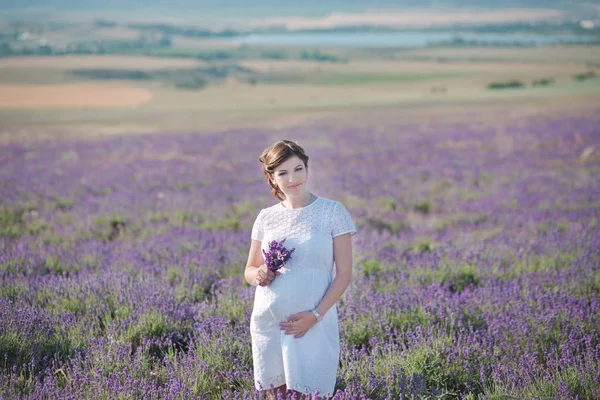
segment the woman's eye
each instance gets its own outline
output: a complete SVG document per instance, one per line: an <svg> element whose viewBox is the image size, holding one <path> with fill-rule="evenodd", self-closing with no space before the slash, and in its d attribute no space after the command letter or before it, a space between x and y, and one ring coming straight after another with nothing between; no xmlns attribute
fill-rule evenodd
<svg viewBox="0 0 600 400"><path fill-rule="evenodd" d="M285 172L283 172L278 175L281 176L285 175Z"/></svg>

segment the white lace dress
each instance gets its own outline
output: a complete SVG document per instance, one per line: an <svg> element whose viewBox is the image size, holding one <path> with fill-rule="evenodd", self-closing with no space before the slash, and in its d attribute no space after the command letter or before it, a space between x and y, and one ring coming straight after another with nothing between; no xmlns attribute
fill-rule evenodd
<svg viewBox="0 0 600 400"><path fill-rule="evenodd" d="M313 393L318 390L320 396L333 396L339 358L339 337L337 307L333 305L323 317L322 321L313 326L303 337L297 339L281 330L278 323L285 321L293 314L314 309L318 305L332 282L334 269L333 237L347 233L356 234L356 228L346 208L339 202L320 197L303 208L287 209L280 203L262 210L255 221L252 231L251 238L262 242L261 247L266 251L270 241L286 239L284 246L289 249L296 248L286 266L290 272L277 276L268 287L256 287L254 304L250 323L255 383L257 390L269 389L286 384L288 388L304 393Z"/></svg>

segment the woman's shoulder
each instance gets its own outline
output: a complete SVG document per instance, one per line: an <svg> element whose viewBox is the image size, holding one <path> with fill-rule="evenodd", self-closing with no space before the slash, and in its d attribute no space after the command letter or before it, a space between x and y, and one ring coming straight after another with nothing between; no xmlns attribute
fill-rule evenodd
<svg viewBox="0 0 600 400"><path fill-rule="evenodd" d="M279 203L276 203L272 205L265 208L262 208L259 213L259 216L261 213L264 217L264 215L269 215L275 213L279 208Z"/></svg>
<svg viewBox="0 0 600 400"><path fill-rule="evenodd" d="M330 205L335 205L339 201L331 199L324 197L320 197L320 200L324 203Z"/></svg>
<svg viewBox="0 0 600 400"><path fill-rule="evenodd" d="M344 207L344 206L340 201L323 197L320 197L321 200L323 205L327 207L332 209L336 207L336 206L341 207L339 206Z"/></svg>

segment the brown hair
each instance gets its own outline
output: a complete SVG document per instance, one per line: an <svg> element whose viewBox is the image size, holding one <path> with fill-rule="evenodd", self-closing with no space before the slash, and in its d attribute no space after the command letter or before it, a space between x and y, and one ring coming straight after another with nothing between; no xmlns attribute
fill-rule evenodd
<svg viewBox="0 0 600 400"><path fill-rule="evenodd" d="M309 158L306 154L303 148L293 141L287 140L279 140L274 143L263 151L258 159L262 165L262 170L269 184L273 196L282 201L285 199L285 196L278 186L269 179L269 176L273 174L275 169L279 167L283 163L292 157L296 156L302 160L306 168L308 168L308 162Z"/></svg>

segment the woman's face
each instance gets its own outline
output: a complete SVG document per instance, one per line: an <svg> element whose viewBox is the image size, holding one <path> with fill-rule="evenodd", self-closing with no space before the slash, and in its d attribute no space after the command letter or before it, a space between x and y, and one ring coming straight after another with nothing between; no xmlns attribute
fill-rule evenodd
<svg viewBox="0 0 600 400"><path fill-rule="evenodd" d="M278 167L274 171L270 178L280 189L284 193L286 197L293 197L305 193L308 175L307 170L302 160L296 156L294 156L287 160Z"/></svg>

